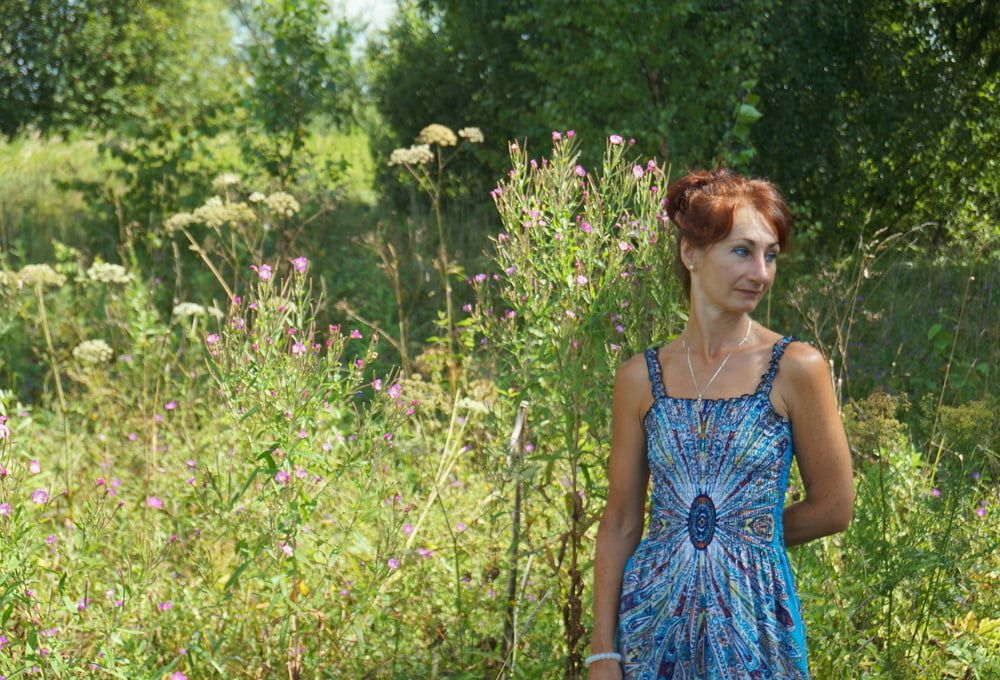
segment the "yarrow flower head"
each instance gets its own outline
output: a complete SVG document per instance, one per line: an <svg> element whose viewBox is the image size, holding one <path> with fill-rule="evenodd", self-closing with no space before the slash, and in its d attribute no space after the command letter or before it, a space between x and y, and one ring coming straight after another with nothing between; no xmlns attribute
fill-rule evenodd
<svg viewBox="0 0 1000 680"><path fill-rule="evenodd" d="M73 349L73 356L82 363L93 364L102 364L111 360L113 352L110 346L104 341L100 339L85 340Z"/></svg>
<svg viewBox="0 0 1000 680"><path fill-rule="evenodd" d="M434 123L427 126L421 130L417 137L416 141L421 144L436 144L440 146L453 146L457 144L457 138L454 132L446 126Z"/></svg>
<svg viewBox="0 0 1000 680"><path fill-rule="evenodd" d="M241 179L239 175L232 173L222 173L213 179L212 184L213 190L220 193L224 192L228 187L240 185Z"/></svg>
<svg viewBox="0 0 1000 680"><path fill-rule="evenodd" d="M290 217L296 214L300 209L300 205L296 199L286 192L279 191L271 194L265 199L265 203L270 210L275 213L286 217Z"/></svg>
<svg viewBox="0 0 1000 680"><path fill-rule="evenodd" d="M199 221L191 213L185 212L180 212L172 216L165 221L163 226L167 233L172 233Z"/></svg>
<svg viewBox="0 0 1000 680"><path fill-rule="evenodd" d="M458 131L458 136L465 139L470 143L479 144L484 142L484 137L482 131L477 127L464 127Z"/></svg>
<svg viewBox="0 0 1000 680"><path fill-rule="evenodd" d="M391 153L388 166L401 165L418 165L430 163L434 157L428 144L420 144L405 148L398 148Z"/></svg>
<svg viewBox="0 0 1000 680"><path fill-rule="evenodd" d="M254 191L248 196L248 201L252 203L258 203L262 202L266 200L266 195L258 191Z"/></svg>
<svg viewBox="0 0 1000 680"><path fill-rule="evenodd" d="M206 312L205 308L200 304L188 302L181 302L174 306L172 312L174 316L181 317L205 316Z"/></svg>
<svg viewBox="0 0 1000 680"><path fill-rule="evenodd" d="M226 203L220 198L216 196L207 200L205 204L194 211L193 216L195 220L213 228L218 228L228 223L251 222L256 221L256 214L246 203Z"/></svg>
<svg viewBox="0 0 1000 680"><path fill-rule="evenodd" d="M106 283L127 283L131 278L123 266L116 264L101 262L95 262L86 272L86 277L92 281Z"/></svg>
<svg viewBox="0 0 1000 680"><path fill-rule="evenodd" d="M30 264L24 266L18 273L18 278L22 283L33 286L48 286L59 287L65 283L65 276L56 272L49 264Z"/></svg>

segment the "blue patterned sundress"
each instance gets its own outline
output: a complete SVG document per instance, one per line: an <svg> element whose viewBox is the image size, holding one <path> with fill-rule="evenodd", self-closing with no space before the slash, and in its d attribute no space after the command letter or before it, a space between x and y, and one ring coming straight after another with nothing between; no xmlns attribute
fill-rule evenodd
<svg viewBox="0 0 1000 680"><path fill-rule="evenodd" d="M785 347L797 337L785 335L774 344L770 364L753 393L724 399L703 399L700 433L694 399L668 396L663 385L656 347L644 352L655 401L642 420L647 439L647 455L653 487L648 532L625 564L617 630L625 678L637 680L796 680L809 678L805 634L796 587L783 540L783 508L793 451L790 421L775 412L770 401L771 386Z"/></svg>

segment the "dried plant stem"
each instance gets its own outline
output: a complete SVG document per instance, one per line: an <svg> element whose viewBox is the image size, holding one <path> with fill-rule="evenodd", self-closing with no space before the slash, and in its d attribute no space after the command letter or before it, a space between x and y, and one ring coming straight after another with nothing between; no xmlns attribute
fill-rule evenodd
<svg viewBox="0 0 1000 680"><path fill-rule="evenodd" d="M509 656L508 677L516 677L516 643L518 562L521 534L521 517L524 488L523 480L520 471L524 440L527 408L529 404L523 399L519 404L508 446L508 470L516 477L514 505L512 512L512 532L510 548L510 569L507 587L507 597L502 654L506 664Z"/></svg>
<svg viewBox="0 0 1000 680"><path fill-rule="evenodd" d="M193 237L187 229L182 229L183 232L191 244L190 249L198 254L208 267L223 288L227 295L227 299L231 301L234 297L234 293L221 274L208 257L207 253L204 250Z"/></svg>
<svg viewBox="0 0 1000 680"><path fill-rule="evenodd" d="M34 288L41 323L52 368L56 391L60 408L60 419L63 432L63 440L62 444L64 463L64 473L66 477L67 488L69 488L71 478L68 441L69 443L69 430L66 415L66 402L61 383L61 376L49 328L44 298L41 285L37 283Z"/></svg>

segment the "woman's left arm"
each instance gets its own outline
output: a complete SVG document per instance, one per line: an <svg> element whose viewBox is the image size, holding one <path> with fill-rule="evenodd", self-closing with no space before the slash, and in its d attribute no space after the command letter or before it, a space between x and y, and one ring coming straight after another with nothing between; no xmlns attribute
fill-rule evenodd
<svg viewBox="0 0 1000 680"><path fill-rule="evenodd" d="M805 499L783 509L784 545L791 546L845 530L853 517L854 495L852 464L846 435L838 409L827 361L819 350L805 342L788 344L781 367L786 373L785 401L791 423L793 448L805 490Z"/></svg>

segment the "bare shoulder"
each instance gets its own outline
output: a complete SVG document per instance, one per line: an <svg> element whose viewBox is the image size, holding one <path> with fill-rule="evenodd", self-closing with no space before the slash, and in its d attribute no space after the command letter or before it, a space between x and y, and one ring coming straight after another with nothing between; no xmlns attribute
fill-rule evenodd
<svg viewBox="0 0 1000 680"><path fill-rule="evenodd" d="M791 381L797 383L814 379L819 375L825 376L828 370L827 359L817 347L805 341L791 342L786 346L781 363L781 369Z"/></svg>
<svg viewBox="0 0 1000 680"><path fill-rule="evenodd" d="M643 410L644 404L649 401L645 396L650 393L649 374L644 352L639 352L622 362L617 368L615 378L615 400L627 407L624 411L639 416Z"/></svg>

